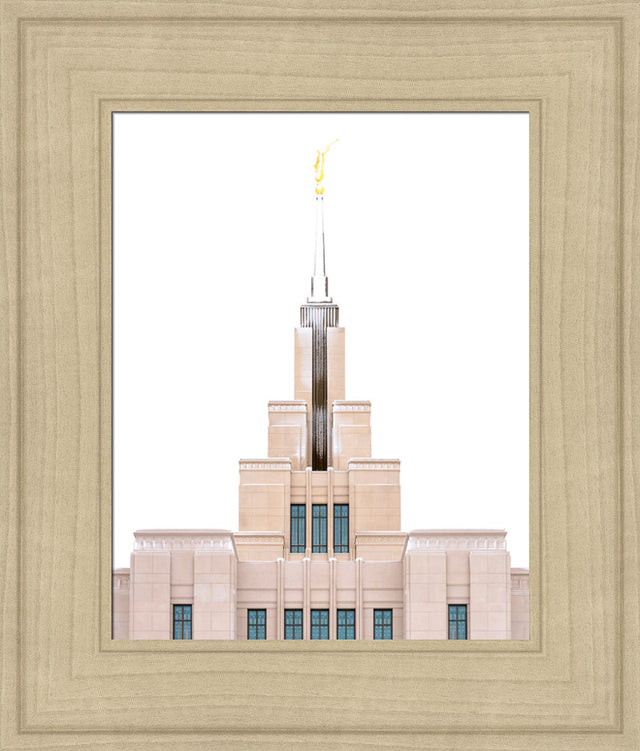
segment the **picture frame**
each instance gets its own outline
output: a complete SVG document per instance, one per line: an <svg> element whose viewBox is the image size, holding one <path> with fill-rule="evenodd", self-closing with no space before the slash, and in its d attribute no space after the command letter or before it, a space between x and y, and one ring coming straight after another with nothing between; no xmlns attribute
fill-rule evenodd
<svg viewBox="0 0 640 751"><path fill-rule="evenodd" d="M9 326L3 341L3 424L5 524L1 526L2 638L1 748L210 748L301 748L325 742L337 748L496 749L636 749L640 743L638 695L638 522L634 503L638 373L636 341L638 200L634 170L638 124L638 6L592 3L483 4L482 8L403 1L389 12L359 3L318 8L230 4L27 0L0 5L2 42L3 255L7 284L1 305ZM526 642L470 642L310 643L113 642L110 637L111 589L111 257L111 112L136 111L305 110L528 111L531 125L531 639Z"/></svg>

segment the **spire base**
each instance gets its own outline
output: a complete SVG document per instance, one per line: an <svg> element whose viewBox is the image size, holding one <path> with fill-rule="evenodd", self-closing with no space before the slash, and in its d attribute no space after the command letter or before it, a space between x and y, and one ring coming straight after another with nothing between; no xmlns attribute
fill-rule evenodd
<svg viewBox="0 0 640 751"><path fill-rule="evenodd" d="M313 276L311 279L311 294L307 299L307 303L330 303L334 301L328 294L328 278L325 276Z"/></svg>

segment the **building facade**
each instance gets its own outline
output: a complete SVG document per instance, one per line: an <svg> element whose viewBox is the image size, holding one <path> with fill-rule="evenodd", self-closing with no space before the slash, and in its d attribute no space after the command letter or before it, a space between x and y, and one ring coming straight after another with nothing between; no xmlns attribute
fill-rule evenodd
<svg viewBox="0 0 640 751"><path fill-rule="evenodd" d="M529 639L529 581L527 569L512 569L504 530L422 530L401 532L400 460L371 457L370 402L345 399L345 339L338 307L329 296L324 266L323 198L319 195L315 262L310 295L300 309L300 325L295 330L295 361L294 400L269 402L268 457L240 460L239 530L137 530L129 569L117 569L113 575L113 639Z"/></svg>

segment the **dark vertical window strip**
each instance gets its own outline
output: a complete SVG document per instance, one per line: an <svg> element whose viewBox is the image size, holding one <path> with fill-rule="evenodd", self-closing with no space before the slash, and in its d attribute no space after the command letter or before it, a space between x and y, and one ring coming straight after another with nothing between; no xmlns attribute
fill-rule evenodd
<svg viewBox="0 0 640 751"><path fill-rule="evenodd" d="M248 623L247 638L250 640L266 640L266 609L249 609L247 623Z"/></svg>
<svg viewBox="0 0 640 751"><path fill-rule="evenodd" d="M337 609L337 640L348 640L355 639L355 609Z"/></svg>
<svg viewBox="0 0 640 751"><path fill-rule="evenodd" d="M329 610L323 609L311 609L311 640L325 640L329 638Z"/></svg>
<svg viewBox="0 0 640 751"><path fill-rule="evenodd" d="M285 609L285 633L284 638L288 640L299 640L303 639L303 613L302 609Z"/></svg>
<svg viewBox="0 0 640 751"><path fill-rule="evenodd" d="M392 609L374 609L374 639L393 639L392 622Z"/></svg>
<svg viewBox="0 0 640 751"><path fill-rule="evenodd" d="M334 507L334 553L349 553L349 504L336 504Z"/></svg>
<svg viewBox="0 0 640 751"><path fill-rule="evenodd" d="M173 605L173 639L181 640L186 639L192 639L192 606L189 604Z"/></svg>
<svg viewBox="0 0 640 751"><path fill-rule="evenodd" d="M449 634L448 638L453 640L462 639L467 639L467 605L449 605L448 608Z"/></svg>
<svg viewBox="0 0 640 751"><path fill-rule="evenodd" d="M312 552L317 553L327 553L327 504L313 504L312 509Z"/></svg>
<svg viewBox="0 0 640 751"><path fill-rule="evenodd" d="M290 549L292 553L304 553L306 544L306 508L304 504L292 504L290 508L291 513L290 534Z"/></svg>

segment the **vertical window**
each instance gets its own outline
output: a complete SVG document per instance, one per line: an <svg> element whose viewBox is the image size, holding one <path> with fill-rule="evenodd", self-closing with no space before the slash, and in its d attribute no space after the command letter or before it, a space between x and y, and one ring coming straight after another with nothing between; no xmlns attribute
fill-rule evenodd
<svg viewBox="0 0 640 751"><path fill-rule="evenodd" d="M324 609L320 610L318 609L311 609L311 639L329 639L329 611Z"/></svg>
<svg viewBox="0 0 640 751"><path fill-rule="evenodd" d="M266 609L248 609L248 627L247 638L250 640L266 640Z"/></svg>
<svg viewBox="0 0 640 751"><path fill-rule="evenodd" d="M448 605L449 639L467 639L467 605Z"/></svg>
<svg viewBox="0 0 640 751"><path fill-rule="evenodd" d="M304 504L293 504L291 507L291 553L304 553L306 544L305 540L306 534L306 509Z"/></svg>
<svg viewBox="0 0 640 751"><path fill-rule="evenodd" d="M355 609L337 609L337 639L342 640L355 639Z"/></svg>
<svg viewBox="0 0 640 751"><path fill-rule="evenodd" d="M302 609L285 609L285 639L299 640L303 639L303 613Z"/></svg>
<svg viewBox="0 0 640 751"><path fill-rule="evenodd" d="M349 504L338 504L334 506L334 553L349 553Z"/></svg>
<svg viewBox="0 0 640 751"><path fill-rule="evenodd" d="M192 639L192 606L189 604L173 605L173 639Z"/></svg>
<svg viewBox="0 0 640 751"><path fill-rule="evenodd" d="M327 552L327 504L314 504L312 507L312 552L317 553L323 553Z"/></svg>
<svg viewBox="0 0 640 751"><path fill-rule="evenodd" d="M374 639L392 639L392 609L374 609Z"/></svg>

